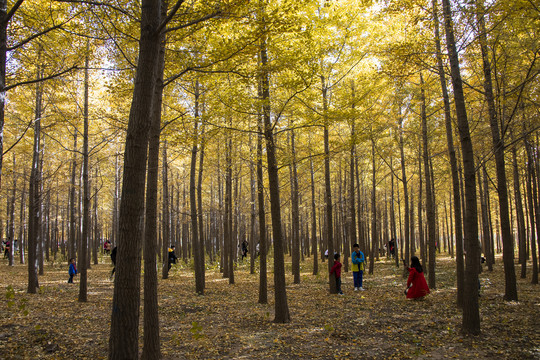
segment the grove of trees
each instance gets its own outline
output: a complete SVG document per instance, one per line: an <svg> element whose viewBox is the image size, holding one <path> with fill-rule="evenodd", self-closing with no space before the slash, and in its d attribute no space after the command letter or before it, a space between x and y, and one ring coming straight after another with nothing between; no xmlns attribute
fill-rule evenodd
<svg viewBox="0 0 540 360"><path fill-rule="evenodd" d="M86 280L107 238L118 250L109 342L109 359L138 358L141 281L144 275L143 359L160 359L158 277L168 279L168 248L173 244L181 261L193 264L196 294L205 296L205 269L215 264L232 285L241 242L248 241L251 257L250 272L259 272L259 303L267 303L268 272L272 273L276 324L291 322L285 278L289 256L294 283L301 283L301 263L313 262L313 274L327 274L332 265L323 254L339 252L347 272L352 244L359 243L369 262L365 272L376 273L379 257L391 257L386 245L396 239L395 265L405 271L412 254L422 259L431 289L437 289L437 254L448 253L455 261L456 305L463 313L462 329L465 334L479 334L478 276L482 257L491 271L497 254L502 254L505 277L504 301L518 301L517 276L538 284L540 245L540 87L540 8L535 1L366 0L274 1L62 0L0 1L0 194L0 238L16 243L9 252L9 264L24 263L28 268L28 293L36 293L45 263L76 258L80 274L79 301L85 302L92 284ZM331 275L328 293L338 293Z"/></svg>

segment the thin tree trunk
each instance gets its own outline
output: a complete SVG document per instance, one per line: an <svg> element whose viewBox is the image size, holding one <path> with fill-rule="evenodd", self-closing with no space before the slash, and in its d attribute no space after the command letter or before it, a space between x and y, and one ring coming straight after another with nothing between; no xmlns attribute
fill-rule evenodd
<svg viewBox="0 0 540 360"><path fill-rule="evenodd" d="M90 198L89 175L89 161L88 138L89 116L88 111L89 72L88 74L89 60L89 42L87 39L85 62L84 102L83 117L84 121L83 140L83 212L81 241L81 245L78 271L80 275L80 281L78 302L87 302L87 288L88 276L87 272L88 240L90 232Z"/></svg>

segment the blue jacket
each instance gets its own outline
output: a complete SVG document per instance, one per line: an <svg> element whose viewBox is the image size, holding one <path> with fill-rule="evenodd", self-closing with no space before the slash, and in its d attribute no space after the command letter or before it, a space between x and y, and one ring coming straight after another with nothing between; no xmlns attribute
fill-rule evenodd
<svg viewBox="0 0 540 360"><path fill-rule="evenodd" d="M77 274L77 270L74 264L70 264L69 267L69 274L70 276L75 275Z"/></svg>
<svg viewBox="0 0 540 360"><path fill-rule="evenodd" d="M352 266L352 271L354 272L363 271L364 269L364 263L365 259L364 254L360 251L357 252L355 251L352 252L352 257L351 257L353 265Z"/></svg>

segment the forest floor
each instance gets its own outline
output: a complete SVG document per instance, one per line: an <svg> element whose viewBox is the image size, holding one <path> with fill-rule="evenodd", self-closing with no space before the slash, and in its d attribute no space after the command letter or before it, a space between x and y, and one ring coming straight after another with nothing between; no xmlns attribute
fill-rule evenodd
<svg viewBox="0 0 540 360"><path fill-rule="evenodd" d="M437 286L424 301L409 301L404 298L402 268L397 269L391 260L376 261L374 275L364 275L364 291L353 291L352 272L342 274L344 296L328 295L326 263L319 264L323 274L312 275L312 258L302 264L301 284L293 284L292 277L287 275L287 295L291 318L288 324L274 324L273 272L269 271L268 304L258 304L258 273L249 274L249 259L239 264L235 272L235 284L229 285L216 268L207 269L205 296L195 296L194 274L190 267L182 263L173 267L167 280L159 279L160 336L163 359L439 359L448 358L471 359L540 359L540 286L530 284L530 270L527 279L518 279L519 302L504 302L504 275L499 257L492 273L485 270L480 276L482 288L480 298L481 336L465 336L461 334L461 312L455 305L456 292L454 262L448 257L437 257ZM109 258L100 258L100 264L91 266L88 279L88 303L78 303L79 279L68 285L67 262L45 265L45 275L41 276L39 294L27 294L27 269L25 265L7 266L7 260L0 260L0 291L4 293L0 302L0 359L107 359L113 285L109 278L111 267ZM142 310L140 344L142 349ZM290 275L290 262L286 272Z"/></svg>

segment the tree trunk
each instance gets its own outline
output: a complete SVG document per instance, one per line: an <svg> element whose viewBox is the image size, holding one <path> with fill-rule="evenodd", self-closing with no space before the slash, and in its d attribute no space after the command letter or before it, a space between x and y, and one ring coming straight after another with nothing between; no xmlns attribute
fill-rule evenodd
<svg viewBox="0 0 540 360"><path fill-rule="evenodd" d="M273 128L270 117L271 113L270 103L268 62L266 44L266 38L261 39L261 60L262 94L263 110L264 132L266 143L267 160L272 224L274 248L274 273L275 307L275 317L274 322L279 323L286 323L290 322L290 315L287 300L285 274L282 227L281 218L281 210L279 188L279 177L276 156L276 146L274 142ZM265 19L263 18L261 23L265 24Z"/></svg>
<svg viewBox="0 0 540 360"><path fill-rule="evenodd" d="M316 214L315 191L314 173L313 160L310 151L310 176L311 180L310 184L311 192L311 237L312 243L313 265L313 275L317 275L319 271L318 268L318 258L317 235L317 218Z"/></svg>
<svg viewBox="0 0 540 360"><path fill-rule="evenodd" d="M329 131L328 115L327 113L328 109L327 86L325 77L321 75L322 94L323 106L323 112L324 122L323 126L324 130L324 157L325 179L325 197L326 219L326 242L328 253L328 274L333 266L334 245L333 232L333 218L331 186L330 169ZM336 278L333 276L329 276L329 290L331 294L337 294Z"/></svg>
<svg viewBox="0 0 540 360"><path fill-rule="evenodd" d="M170 225L172 221L169 210L170 206L169 201L168 167L167 146L167 142L165 141L163 146L162 157L162 210L162 247L161 251L162 257L162 279L168 279L168 248L171 241L171 232ZM174 194L174 188L170 193Z"/></svg>
<svg viewBox="0 0 540 360"><path fill-rule="evenodd" d="M258 122L258 129L259 133L257 137L257 189L258 207L259 229L259 251L260 263L259 286L259 296L258 303L263 304L268 304L267 285L267 250L266 227L264 193L263 164L263 154L262 145L264 133L263 130L263 116L260 112ZM263 95L261 86L259 86L259 98L263 100Z"/></svg>
<svg viewBox="0 0 540 360"><path fill-rule="evenodd" d="M89 175L89 168L88 132L89 122L88 107L89 75L88 71L89 63L89 42L87 39L85 62L84 99L83 120L84 118L83 143L83 165L82 169L83 173L83 215L82 224L81 245L79 261L79 267L78 271L80 275L80 281L78 302L87 302L87 286L88 276L87 272L88 240L90 232L90 198Z"/></svg>
<svg viewBox="0 0 540 360"><path fill-rule="evenodd" d="M300 213L299 205L298 182L298 178L296 160L295 137L294 129L291 129L291 154L292 158L291 181L291 196L292 238L292 271L294 284L300 284L300 227L299 211Z"/></svg>
<svg viewBox="0 0 540 360"><path fill-rule="evenodd" d="M125 149L123 181L119 220L119 234L117 256L117 266L112 306L112 314L109 347L109 356L110 360L136 359L138 354L141 254L143 226L142 222L144 205L148 141L153 100L154 89L156 81L156 71L160 42L160 37L158 30L160 18L160 0L143 0L141 6L141 32L139 46L139 62L137 67L133 97L128 124Z"/></svg>
<svg viewBox="0 0 540 360"><path fill-rule="evenodd" d="M42 84L38 83L36 87L36 96L34 130L34 137L32 165L29 184L29 198L28 233L28 285L27 292L34 294L39 287L37 270L38 264L37 251L41 236L40 212L41 204L39 176L40 166L40 141L42 106L42 95L43 89ZM37 71L37 78L40 79L44 73L40 64ZM41 48L38 54L38 65L41 57ZM20 251L25 251L22 247Z"/></svg>
<svg viewBox="0 0 540 360"><path fill-rule="evenodd" d="M440 81L444 104L445 122L448 151L451 168L454 209L455 236L456 250L456 267L457 289L457 303L458 307L463 307L463 294L464 274L462 226L461 210L460 189L458 167L457 159L454 147L450 103L447 88L445 74L442 59L442 55L440 39L438 14L437 5L437 0L432 0L435 31L435 38L437 61L437 67Z"/></svg>
<svg viewBox="0 0 540 360"><path fill-rule="evenodd" d="M466 274L464 282L463 316L462 325L465 334L480 334L480 321L478 299L478 272L480 257L480 248L478 242L478 232L476 186L474 158L474 154L470 134L459 64L459 58L454 37L451 10L449 0L443 0L443 6L448 54L450 62L456 112L462 151L465 182L465 246L467 254L466 261Z"/></svg>
<svg viewBox="0 0 540 360"><path fill-rule="evenodd" d="M160 333L158 307L158 296L157 265L156 256L159 251L157 226L158 222L158 191L160 136L161 132L161 115L163 92L163 75L165 64L165 35L161 33L159 41L158 58L155 70L155 82L150 117L147 176L144 237L144 276L143 341L142 359L149 360L156 360L161 357L160 348ZM161 0L161 19L165 19L167 11L167 0Z"/></svg>
<svg viewBox="0 0 540 360"><path fill-rule="evenodd" d="M429 261L428 264L428 284L431 289L436 289L435 266L436 256L435 256L437 236L436 231L436 219L434 199L431 171L429 159L428 138L427 120L425 99L424 84L422 74L420 74L421 84L421 99L422 103L421 108L423 145L423 156L426 184L426 214L428 225L427 240Z"/></svg>
<svg viewBox="0 0 540 360"><path fill-rule="evenodd" d="M503 259L505 274L505 294L504 299L508 301L518 301L514 262L514 250L510 222L507 182L505 169L504 148L504 140L500 134L496 113L491 76L491 67L488 56L487 40L484 17L484 9L483 0L477 0L477 14L479 26L479 37L483 63L484 77L484 92L488 106L493 147L496 166L497 182L497 189L499 197L499 206L503 247Z"/></svg>
<svg viewBox="0 0 540 360"><path fill-rule="evenodd" d="M410 254L409 249L410 237L410 233L409 229L410 225L409 213L410 215L409 204L409 197L407 181L404 150L404 138L403 119L401 111L401 101L398 101L398 111L399 133L399 145L400 149L401 169L402 178L401 179L403 185L404 199L404 234L405 238L401 240L404 245L405 251L405 255L403 261L404 263L403 278L406 278L408 275L408 267Z"/></svg>

